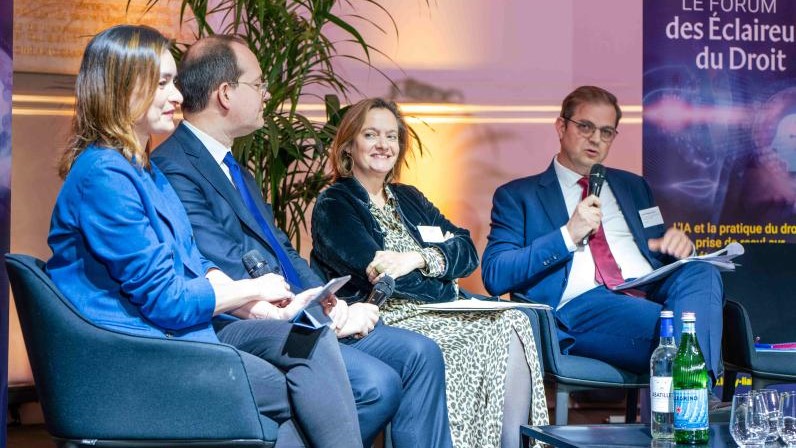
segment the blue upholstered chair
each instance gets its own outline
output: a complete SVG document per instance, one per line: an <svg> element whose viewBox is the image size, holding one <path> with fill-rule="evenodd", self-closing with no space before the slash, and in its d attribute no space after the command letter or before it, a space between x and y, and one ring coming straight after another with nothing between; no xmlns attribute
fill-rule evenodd
<svg viewBox="0 0 796 448"><path fill-rule="evenodd" d="M594 389L625 389L627 398L626 422L631 423L636 421L639 388L649 388L649 376L634 374L595 359L572 355L566 355L561 352L555 318L551 309L532 309L538 321L539 334L537 338L537 342L546 380L554 384L556 400L555 425L566 425L568 420L569 394L574 391ZM534 302L521 294L512 294L512 300L527 302Z"/></svg>
<svg viewBox="0 0 796 448"><path fill-rule="evenodd" d="M89 446L139 447L165 446L222 447L226 446L273 447L277 434L277 424L259 415L239 352L228 345L197 342L168 340L129 335L99 327L82 317L57 289L46 274L41 260L26 255L8 254L6 264L35 381L47 428L59 447Z"/></svg>

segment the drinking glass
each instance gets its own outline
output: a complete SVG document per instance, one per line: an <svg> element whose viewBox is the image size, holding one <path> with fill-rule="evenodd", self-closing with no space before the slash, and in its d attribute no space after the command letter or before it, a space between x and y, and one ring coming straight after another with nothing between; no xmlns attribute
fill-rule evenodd
<svg viewBox="0 0 796 448"><path fill-rule="evenodd" d="M781 439L786 443L788 447L796 447L796 392L783 392L780 396L780 401L781 417L778 426L778 432Z"/></svg>
<svg viewBox="0 0 796 448"><path fill-rule="evenodd" d="M768 433L768 424L765 404L763 396L755 391L747 393L737 394L733 396L730 421L730 433L737 444L742 447L763 447Z"/></svg>
<svg viewBox="0 0 796 448"><path fill-rule="evenodd" d="M757 391L762 397L764 402L767 419L769 425L767 435L765 442L770 443L775 441L779 438L778 431L778 425L781 418L780 401L780 395L778 391L774 389L762 389Z"/></svg>

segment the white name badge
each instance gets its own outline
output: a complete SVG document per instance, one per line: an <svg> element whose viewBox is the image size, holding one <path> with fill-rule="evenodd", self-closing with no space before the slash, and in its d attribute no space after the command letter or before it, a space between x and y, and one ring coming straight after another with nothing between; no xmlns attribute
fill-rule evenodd
<svg viewBox="0 0 796 448"><path fill-rule="evenodd" d="M650 208L639 211L639 215L641 219L644 228L647 228L658 225L663 225L664 223L659 207L655 206Z"/></svg>
<svg viewBox="0 0 796 448"><path fill-rule="evenodd" d="M445 238L439 226L424 226L420 225L416 227L420 233L422 238L424 242L429 243L441 243L445 241Z"/></svg>

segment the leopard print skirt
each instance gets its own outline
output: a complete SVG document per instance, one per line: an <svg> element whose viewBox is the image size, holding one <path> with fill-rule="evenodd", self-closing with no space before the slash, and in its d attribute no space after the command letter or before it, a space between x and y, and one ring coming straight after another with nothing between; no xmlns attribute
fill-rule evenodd
<svg viewBox="0 0 796 448"><path fill-rule="evenodd" d="M457 448L499 448L502 424L509 345L513 332L519 336L531 374L532 396L529 423L535 425L548 425L548 414L541 371L533 333L526 315L517 310L482 312L436 312L419 310L417 302L391 298L380 309L380 315L386 324L420 333L436 341L443 352L446 370L446 392L453 445Z"/></svg>

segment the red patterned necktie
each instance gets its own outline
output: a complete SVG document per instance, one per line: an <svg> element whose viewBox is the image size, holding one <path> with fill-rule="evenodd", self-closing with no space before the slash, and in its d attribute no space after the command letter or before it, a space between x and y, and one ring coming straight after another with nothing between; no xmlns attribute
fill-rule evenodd
<svg viewBox="0 0 796 448"><path fill-rule="evenodd" d="M620 269L615 259L610 250L602 225L600 225L596 231L589 237L589 244L595 265L595 281L600 284L604 284L607 288L613 288L625 281ZM583 177L577 181L582 189L582 199L585 199L588 194L588 177Z"/></svg>

